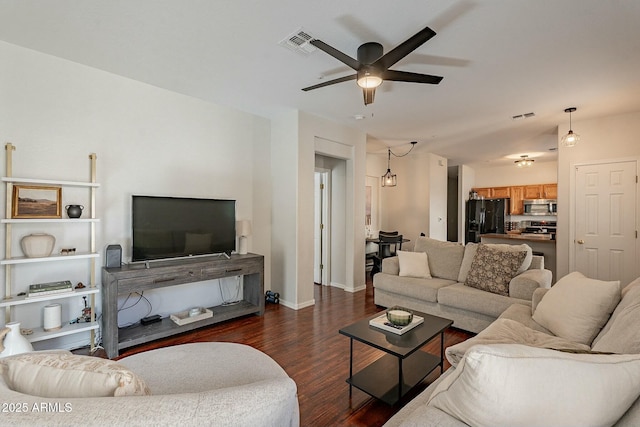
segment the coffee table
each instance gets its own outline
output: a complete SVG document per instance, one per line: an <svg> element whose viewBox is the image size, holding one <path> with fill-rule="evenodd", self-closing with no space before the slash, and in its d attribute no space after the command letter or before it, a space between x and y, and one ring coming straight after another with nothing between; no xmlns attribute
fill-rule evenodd
<svg viewBox="0 0 640 427"><path fill-rule="evenodd" d="M385 313L381 312L340 329L339 333L350 338L350 362L349 377L346 381L350 386L350 395L354 386L368 394L391 405L398 401L435 369L440 365L440 374L444 369L444 331L452 325L452 320L414 311L414 315L424 317L424 323L401 335L386 331L369 325L369 321ZM357 373L353 374L353 346L354 340L358 341L387 353ZM418 350L440 334L440 357Z"/></svg>

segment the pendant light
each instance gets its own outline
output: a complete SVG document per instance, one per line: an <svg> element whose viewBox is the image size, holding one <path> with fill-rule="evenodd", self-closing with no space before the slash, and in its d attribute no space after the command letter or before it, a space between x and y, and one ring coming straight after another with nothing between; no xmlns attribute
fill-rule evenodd
<svg viewBox="0 0 640 427"><path fill-rule="evenodd" d="M533 165L534 159L530 159L527 155L521 155L521 159L515 161L516 166L521 167L530 167Z"/></svg>
<svg viewBox="0 0 640 427"><path fill-rule="evenodd" d="M570 128L567 134L561 138L561 143L566 147L572 147L576 145L580 140L580 136L572 131L572 126L571 117L571 113L577 110L575 107L571 107L564 110L565 113L569 113L570 117Z"/></svg>
<svg viewBox="0 0 640 427"><path fill-rule="evenodd" d="M397 178L396 174L392 174L390 168L390 163L391 151L389 147L388 152L388 167L387 171L382 177L382 187L395 187L397 184Z"/></svg>
<svg viewBox="0 0 640 427"><path fill-rule="evenodd" d="M402 155L398 155L392 152L390 148L388 148L388 167L386 173L381 177L382 181L382 187L395 187L397 184L397 178L396 174L392 174L390 168L390 158L392 154L396 157L403 157L407 155L411 152L417 141L412 141L410 150L406 153Z"/></svg>

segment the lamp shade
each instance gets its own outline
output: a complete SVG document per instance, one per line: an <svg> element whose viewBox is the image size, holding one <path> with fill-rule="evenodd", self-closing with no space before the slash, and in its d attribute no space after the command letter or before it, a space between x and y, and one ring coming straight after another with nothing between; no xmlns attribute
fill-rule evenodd
<svg viewBox="0 0 640 427"><path fill-rule="evenodd" d="M251 221L247 220L240 220L236 222L236 235L239 236L247 236L251 235L252 229L251 225Z"/></svg>

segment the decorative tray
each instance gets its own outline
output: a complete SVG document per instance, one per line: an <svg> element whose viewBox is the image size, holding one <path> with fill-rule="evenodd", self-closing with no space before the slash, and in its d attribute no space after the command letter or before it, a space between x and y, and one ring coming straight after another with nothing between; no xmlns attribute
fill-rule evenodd
<svg viewBox="0 0 640 427"><path fill-rule="evenodd" d="M401 335L416 327L424 322L424 320L422 317L414 315L411 323L405 326L396 326L387 321L386 313L369 321L370 326L371 326L387 331L400 335Z"/></svg>
<svg viewBox="0 0 640 427"><path fill-rule="evenodd" d="M193 316L189 316L189 310L173 314L170 315L170 319L175 323L179 325L183 325L191 323L209 318L213 316L213 312L210 310L202 307L200 314Z"/></svg>

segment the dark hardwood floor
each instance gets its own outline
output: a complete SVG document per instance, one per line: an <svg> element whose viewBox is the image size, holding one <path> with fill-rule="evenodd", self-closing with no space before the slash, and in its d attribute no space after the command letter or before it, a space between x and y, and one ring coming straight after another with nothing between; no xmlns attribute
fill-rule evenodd
<svg viewBox="0 0 640 427"><path fill-rule="evenodd" d="M373 427L382 425L416 394L423 390L439 373L438 369L410 394L394 406L387 405L354 388L351 397L346 381L349 370L349 339L337 332L340 328L382 310L374 304L372 286L369 281L366 292L349 293L335 288L315 285L315 305L301 310L293 310L280 305L267 304L265 316L248 316L131 348L121 352L121 357L161 347L191 342L219 341L243 343L261 350L277 361L297 384L302 427L359 426ZM358 371L384 354L361 343L354 342L354 372ZM469 338L472 334L451 328L445 334L445 348ZM421 350L438 355L440 350L440 339L436 339ZM106 357L104 351L98 350L93 355ZM445 362L445 369L450 366Z"/></svg>

